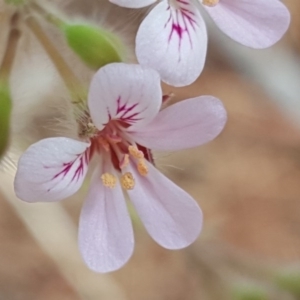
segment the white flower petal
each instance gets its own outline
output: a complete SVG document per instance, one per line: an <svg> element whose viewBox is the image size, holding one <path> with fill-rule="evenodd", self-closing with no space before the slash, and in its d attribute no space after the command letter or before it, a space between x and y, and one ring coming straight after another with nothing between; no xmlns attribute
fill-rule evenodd
<svg viewBox="0 0 300 300"><path fill-rule="evenodd" d="M213 140L224 128L227 118L227 113L221 101L215 97L209 96L202 96L185 100L170 106L162 110L150 124L134 132L129 132L134 140L141 145L153 150L157 150L170 151L190 148L198 146Z"/></svg>
<svg viewBox="0 0 300 300"><path fill-rule="evenodd" d="M110 0L110 2L111 2L122 7L133 8L140 8L148 6L155 2L157 0Z"/></svg>
<svg viewBox="0 0 300 300"><path fill-rule="evenodd" d="M21 199L28 202L49 201L56 201L61 200L75 193L81 186L87 172L89 159L89 144L71 139L62 137L44 139L38 142L29 147L21 157L19 161L14 185L16 195Z"/></svg>
<svg viewBox="0 0 300 300"><path fill-rule="evenodd" d="M95 75L92 80L89 92L88 103L92 119L100 131L111 119L123 121L131 125L132 128L143 126L151 121L159 111L162 101L162 94L159 74L155 71L151 69L137 65L133 65L121 63L112 63L101 68Z"/></svg>
<svg viewBox="0 0 300 300"><path fill-rule="evenodd" d="M169 249L178 249L186 247L195 241L201 231L202 225L202 213L198 205L193 198L167 178L152 165L147 162L149 173L144 177L139 174L135 167L130 164L126 170L132 173L135 179L135 186L132 190L128 190L128 194L145 226L147 230L154 240L162 246Z"/></svg>
<svg viewBox="0 0 300 300"><path fill-rule="evenodd" d="M94 176L90 190L86 201L81 212L79 228L79 246L83 257L88 267L97 272L103 273L113 271L122 267L132 255L134 246L134 237L130 217L128 213L125 200L119 183L112 189L104 186L97 171Z"/></svg>
<svg viewBox="0 0 300 300"><path fill-rule="evenodd" d="M207 34L205 24L196 6L185 0L174 0L175 4L170 5L168 1L164 0L155 7L148 15L142 23L139 28L136 39L136 53L139 63L157 70L160 74L163 81L174 86L184 86L190 84L196 80L202 71L204 66L207 48Z"/></svg>
<svg viewBox="0 0 300 300"><path fill-rule="evenodd" d="M259 49L266 48L271 46L280 40L289 27L290 21L290 14L287 8L281 1L275 0L221 0L219 4L213 7L205 7L207 11L220 29L232 39L246 46Z"/></svg>

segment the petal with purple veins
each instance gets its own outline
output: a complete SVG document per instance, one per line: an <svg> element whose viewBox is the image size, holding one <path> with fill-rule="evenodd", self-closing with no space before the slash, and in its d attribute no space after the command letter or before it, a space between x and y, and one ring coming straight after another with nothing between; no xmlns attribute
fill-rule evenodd
<svg viewBox="0 0 300 300"><path fill-rule="evenodd" d="M202 71L205 62L207 47L207 34L205 24L196 6L192 4L187 0L178 0L168 1L164 0L155 7L146 17L139 28L136 39L136 53L139 63L157 70L160 74L163 81L174 86L184 86L190 84L196 80Z"/></svg>
<svg viewBox="0 0 300 300"><path fill-rule="evenodd" d="M106 124L111 120L119 120L131 125L132 128L137 128L149 123L155 117L159 110L162 102L162 94L159 74L155 71L146 67L121 63L112 63L101 68L94 76L91 83L88 99L88 104L91 116L93 121L99 130L103 129Z"/></svg>
<svg viewBox="0 0 300 300"><path fill-rule="evenodd" d="M44 139L30 146L20 158L17 169L14 185L16 195L21 199L28 202L59 201L75 193L81 186L87 172L90 155L90 144L63 137L52 138Z"/></svg>

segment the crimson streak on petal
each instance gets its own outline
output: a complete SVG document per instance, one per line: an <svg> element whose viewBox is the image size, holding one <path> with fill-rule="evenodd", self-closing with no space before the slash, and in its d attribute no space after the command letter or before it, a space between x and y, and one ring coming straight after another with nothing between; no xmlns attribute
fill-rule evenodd
<svg viewBox="0 0 300 300"><path fill-rule="evenodd" d="M120 95L117 100L116 119L120 119L120 120L131 124L137 121L141 120L141 118L137 118L137 117L140 113L138 112L134 112L134 110L138 105L140 103L136 103L128 105L128 103L127 102L123 104L121 102L122 99Z"/></svg>
<svg viewBox="0 0 300 300"><path fill-rule="evenodd" d="M52 181L60 177L61 177L62 180L71 171L74 173L72 179L71 177L70 184L74 181L78 182L81 177L84 176L85 172L84 172L86 167L87 167L90 160L91 154L91 153L88 148L88 150L81 154L77 154L75 159L74 160L67 163L63 163L62 165L62 169L59 173L55 174L51 180ZM76 167L75 172L72 168L76 162L78 162L78 166ZM47 190L49 193L56 185L55 183L55 185ZM46 169L53 168L48 166L44 166L45 170Z"/></svg>
<svg viewBox="0 0 300 300"><path fill-rule="evenodd" d="M175 0L178 7L174 8L169 4L167 11L169 10L170 16L166 23L164 27L166 28L169 23L172 22L171 31L168 40L169 44L174 34L178 34L177 35L179 39L178 50L180 54L182 39L184 38L184 34L187 34L191 48L193 50L193 45L189 30L196 30L197 23L195 19L195 13L190 10L190 6L189 2L182 0ZM181 60L181 58L178 59Z"/></svg>

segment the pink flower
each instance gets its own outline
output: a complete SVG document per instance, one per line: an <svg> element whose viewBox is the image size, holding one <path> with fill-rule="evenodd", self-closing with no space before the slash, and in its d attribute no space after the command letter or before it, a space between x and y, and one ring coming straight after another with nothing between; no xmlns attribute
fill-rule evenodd
<svg viewBox="0 0 300 300"><path fill-rule="evenodd" d="M219 28L232 39L246 46L254 48L266 48L277 42L287 30L290 20L290 15L286 7L278 0L163 0L155 6L142 23L139 28L136 39L136 53L139 63L157 70L160 74L163 81L174 86L185 86L195 81L202 71L204 66L207 48L207 36L205 24L201 16L199 8L206 10ZM152 4L156 0L110 0L115 4L132 8L138 8Z"/></svg>
<svg viewBox="0 0 300 300"><path fill-rule="evenodd" d="M188 246L197 238L202 226L202 212L193 198L169 180L154 167L150 149L171 151L198 146L215 138L222 130L226 121L226 111L219 100L210 96L197 97L183 101L160 111L162 95L159 76L156 71L137 65L128 65L121 63L114 63L101 68L93 78L88 97L88 110L80 120L80 136L85 142L64 137L47 138L32 145L20 158L15 181L15 191L18 197L27 202L48 201L58 201L74 194L82 184L92 160L95 167L90 189L81 213L79 228L79 246L84 259L89 267L98 272L106 272L118 269L129 259L133 251L134 241L133 231L122 189L126 190L146 228L156 242L168 249L178 249Z"/></svg>

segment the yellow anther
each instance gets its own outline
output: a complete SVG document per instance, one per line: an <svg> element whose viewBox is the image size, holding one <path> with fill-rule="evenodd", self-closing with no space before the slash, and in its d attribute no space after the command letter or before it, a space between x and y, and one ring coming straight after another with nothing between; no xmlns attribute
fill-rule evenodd
<svg viewBox="0 0 300 300"><path fill-rule="evenodd" d="M121 167L119 168L123 168L129 165L129 155L127 154L125 154L122 159L119 166Z"/></svg>
<svg viewBox="0 0 300 300"><path fill-rule="evenodd" d="M219 2L221 0L204 0L202 1L203 5L205 5L211 7L216 6Z"/></svg>
<svg viewBox="0 0 300 300"><path fill-rule="evenodd" d="M144 155L142 151L138 150L139 149L135 146L130 145L128 148L128 150L130 154L131 155L135 158L137 159L141 159L144 158Z"/></svg>
<svg viewBox="0 0 300 300"><path fill-rule="evenodd" d="M111 188L114 188L116 185L117 180L116 176L113 175L109 173L104 173L101 177L102 181L104 186Z"/></svg>
<svg viewBox="0 0 300 300"><path fill-rule="evenodd" d="M148 166L146 164L144 159L140 159L137 166L138 171L141 175L146 176L148 173Z"/></svg>
<svg viewBox="0 0 300 300"><path fill-rule="evenodd" d="M123 174L120 181L121 181L121 184L123 188L127 190L131 190L133 189L135 185L135 181L132 174L130 172L126 172L128 173Z"/></svg>

